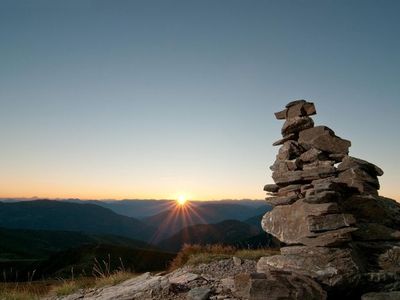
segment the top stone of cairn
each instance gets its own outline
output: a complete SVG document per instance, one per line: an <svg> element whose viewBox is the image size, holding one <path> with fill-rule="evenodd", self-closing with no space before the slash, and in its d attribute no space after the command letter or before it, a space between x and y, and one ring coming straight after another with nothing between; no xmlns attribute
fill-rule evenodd
<svg viewBox="0 0 400 300"><path fill-rule="evenodd" d="M316 110L313 102L308 102L305 100L296 100L287 104L285 109L281 111L275 113L275 117L278 119L290 119L298 117L303 117L307 116L314 115L316 114Z"/></svg>

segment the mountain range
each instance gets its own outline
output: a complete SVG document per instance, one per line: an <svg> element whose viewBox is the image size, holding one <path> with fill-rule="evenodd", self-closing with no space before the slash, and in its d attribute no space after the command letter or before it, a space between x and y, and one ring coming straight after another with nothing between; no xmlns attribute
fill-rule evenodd
<svg viewBox="0 0 400 300"><path fill-rule="evenodd" d="M0 227L18 229L49 230L57 230L78 231L96 234L104 234L117 235L145 241L150 239L156 229L134 218L119 215L109 209L93 204L81 204L50 200L37 200L35 201L9 203L0 203Z"/></svg>
<svg viewBox="0 0 400 300"><path fill-rule="evenodd" d="M270 209L264 202L244 200L235 202L231 201L191 202L183 206L177 205L174 201L160 200L126 200L121 203L96 201L83 201L78 199L56 200L43 200L19 201L14 198L0 203L0 269L9 270L5 274L8 279L19 274L27 274L35 268L37 276L50 276L66 274L76 267L82 272L90 272L94 258L109 259L113 267L118 267L121 258L127 267L141 271L163 269L185 243L200 244L222 243L244 248L271 245L271 237L261 230L260 222L263 214ZM126 215L136 215L136 219ZM125 215L117 211L124 211Z"/></svg>

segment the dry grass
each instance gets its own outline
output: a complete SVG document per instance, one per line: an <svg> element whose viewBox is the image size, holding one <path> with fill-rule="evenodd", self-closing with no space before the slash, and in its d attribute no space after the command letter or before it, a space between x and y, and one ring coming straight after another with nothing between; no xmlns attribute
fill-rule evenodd
<svg viewBox="0 0 400 300"><path fill-rule="evenodd" d="M48 283L40 282L31 282L27 283L0 283L0 300L34 300L39 299L46 295L49 291L51 287Z"/></svg>
<svg viewBox="0 0 400 300"><path fill-rule="evenodd" d="M29 292L17 291L7 290L9 291L0 291L0 300L36 300L40 299L40 296L39 295L35 295Z"/></svg>
<svg viewBox="0 0 400 300"><path fill-rule="evenodd" d="M106 276L98 277L95 278L93 277L84 277L72 280L65 281L58 285L55 285L52 290L51 293L59 296L63 296L72 294L82 289L94 288L98 288L106 286L110 286L118 284L133 277L137 276L137 274L132 273L124 271L117 271Z"/></svg>
<svg viewBox="0 0 400 300"><path fill-rule="evenodd" d="M99 278L96 279L95 283L95 287L100 287L112 285L116 285L122 282L135 277L137 276L137 274L128 272L121 271L117 271L119 272L114 273L107 277Z"/></svg>
<svg viewBox="0 0 400 300"><path fill-rule="evenodd" d="M72 294L76 292L81 289L84 289L92 287L95 285L95 279L93 278L87 278L84 277L73 280L66 280L54 285L49 294L53 294L59 296L63 296Z"/></svg>
<svg viewBox="0 0 400 300"><path fill-rule="evenodd" d="M35 300L43 298L45 296L64 296L72 294L82 289L96 288L115 285L121 282L134 277L138 275L126 270L122 261L120 258L121 265L116 271L111 271L110 256L108 256L108 260L99 262L96 258L92 269L93 277L82 277L74 278L72 271L72 279L63 279L56 281L37 281L22 283L0 283L0 300Z"/></svg>
<svg viewBox="0 0 400 300"><path fill-rule="evenodd" d="M262 248L258 249L251 249L239 250L233 255L242 259L257 260L261 258L261 257L275 255L280 254L280 250L276 248Z"/></svg>
<svg viewBox="0 0 400 300"><path fill-rule="evenodd" d="M230 258L234 256L244 259L258 260L260 258L264 256L268 256L272 255L279 254L279 249L268 248L252 249L237 249L232 246L227 246L219 244L213 245L191 245L185 244L174 260L171 263L169 269L171 271L181 267L187 264L191 265L195 265L203 263L209 263L213 261Z"/></svg>

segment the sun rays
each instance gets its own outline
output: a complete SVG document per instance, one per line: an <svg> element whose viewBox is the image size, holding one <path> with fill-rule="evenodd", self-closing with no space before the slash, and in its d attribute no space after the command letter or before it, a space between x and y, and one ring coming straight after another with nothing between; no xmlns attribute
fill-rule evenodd
<svg viewBox="0 0 400 300"><path fill-rule="evenodd" d="M157 230L149 242L156 243L169 236L181 230L185 230L188 226L196 224L204 224L208 222L202 217L201 208L199 204L191 202L183 195L180 195L176 200L169 203L168 207L165 211L164 220Z"/></svg>

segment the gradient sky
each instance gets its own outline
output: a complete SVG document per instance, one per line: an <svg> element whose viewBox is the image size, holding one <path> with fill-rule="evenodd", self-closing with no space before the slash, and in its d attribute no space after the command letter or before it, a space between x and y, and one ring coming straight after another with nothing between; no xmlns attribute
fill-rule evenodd
<svg viewBox="0 0 400 300"><path fill-rule="evenodd" d="M400 1L298 1L222 1L148 1L0 1L0 197L163 198L173 198L182 193L193 199L250 198L264 199L263 184L273 182L268 168L273 162L278 149L270 145L280 137L281 122L272 115L293 99L306 99L315 102L318 114L314 119L317 124L330 126L339 136L352 140L351 155L365 159L382 167L385 173L381 180L381 194L400 200L399 184L400 114Z"/></svg>

